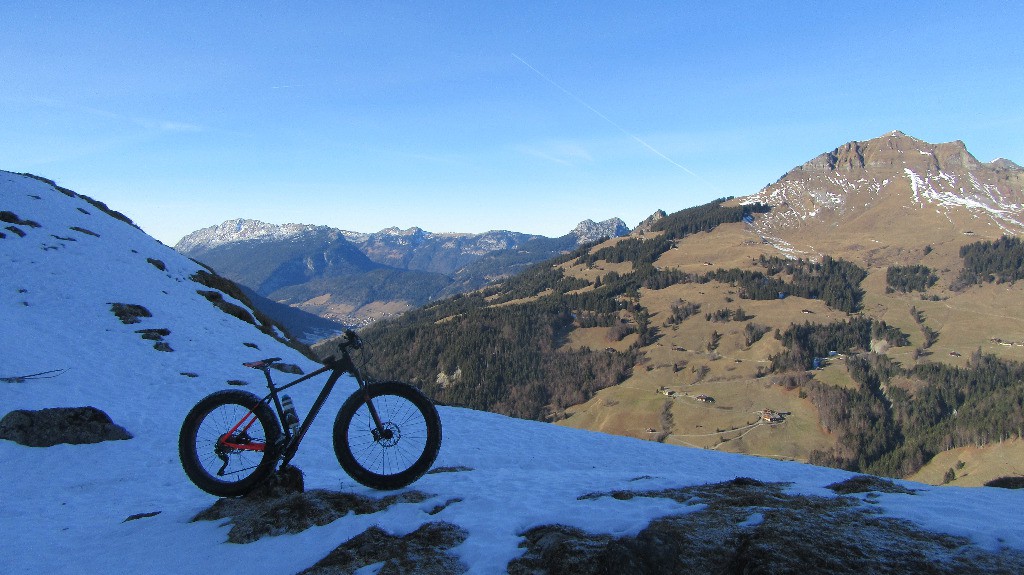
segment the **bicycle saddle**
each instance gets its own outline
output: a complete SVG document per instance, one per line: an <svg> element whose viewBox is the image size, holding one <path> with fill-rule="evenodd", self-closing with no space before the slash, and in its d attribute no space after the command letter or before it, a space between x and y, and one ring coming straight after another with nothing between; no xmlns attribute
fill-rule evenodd
<svg viewBox="0 0 1024 575"><path fill-rule="evenodd" d="M282 359L278 357L273 358L269 358L257 361L243 363L244 366L249 367L255 369L265 369L271 366L276 362Z"/></svg>

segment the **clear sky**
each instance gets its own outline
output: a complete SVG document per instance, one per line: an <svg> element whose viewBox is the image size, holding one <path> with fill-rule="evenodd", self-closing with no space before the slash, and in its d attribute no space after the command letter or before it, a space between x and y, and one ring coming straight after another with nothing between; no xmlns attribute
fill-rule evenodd
<svg viewBox="0 0 1024 575"><path fill-rule="evenodd" d="M1024 2L624 2L426 2L366 1L6 2L0 20L0 169L43 175L125 213L156 238L171 245L191 231L237 217L322 225L367 233L391 226L466 232L506 229L560 237L582 220L621 217L631 227L659 208L671 212L722 196L753 194L788 170L849 141L870 139L896 129L932 143L961 139L982 162L1002 156L1024 164Z"/></svg>

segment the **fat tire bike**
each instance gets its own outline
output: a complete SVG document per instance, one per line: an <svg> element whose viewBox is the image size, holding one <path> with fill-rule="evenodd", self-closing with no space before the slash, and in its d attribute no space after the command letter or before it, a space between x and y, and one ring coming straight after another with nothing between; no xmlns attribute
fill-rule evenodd
<svg viewBox="0 0 1024 575"><path fill-rule="evenodd" d="M427 471L436 459L442 439L441 421L433 403L415 387L401 382L379 382L364 380L349 351L362 349L362 340L349 329L337 348L341 356L324 358L322 368L280 386L274 384L269 370L281 358L270 358L242 364L264 372L269 392L264 398L243 390L222 390L200 400L185 417L179 436L179 455L184 472L197 487L215 496L232 497L248 493L273 474L277 465L283 468L293 459L303 438L341 376L350 373L359 387L343 404L336 416L333 429L334 451L341 466L356 482L377 490L396 490L413 483ZM290 398L280 392L327 372L329 377L301 426Z"/></svg>

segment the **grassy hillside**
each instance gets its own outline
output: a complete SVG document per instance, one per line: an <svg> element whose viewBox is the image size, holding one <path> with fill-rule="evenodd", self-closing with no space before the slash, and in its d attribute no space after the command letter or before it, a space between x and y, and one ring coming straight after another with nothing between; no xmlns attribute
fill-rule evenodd
<svg viewBox="0 0 1024 575"><path fill-rule="evenodd" d="M961 247L978 242L976 237L910 250L852 251L813 259L786 259L759 237L750 222L767 208L715 202L671 215L646 234L606 241L541 264L510 280L474 294L434 304L367 332L387 350L381 377L414 379L441 401L667 443L806 461L889 475L912 474L945 449L968 443L985 444L1021 434L982 416L967 422L960 410L994 410L1006 421L1017 421L1021 410L1011 408L1021 384L1012 380L1016 361L1024 360L1024 291L1011 283L991 283L1005 273L974 272L970 286L962 278ZM970 399L964 391L993 370L1000 372L990 384L988 403ZM1014 252L1015 242L991 242L966 249L965 253ZM988 257L1005 267L1009 258Z"/></svg>

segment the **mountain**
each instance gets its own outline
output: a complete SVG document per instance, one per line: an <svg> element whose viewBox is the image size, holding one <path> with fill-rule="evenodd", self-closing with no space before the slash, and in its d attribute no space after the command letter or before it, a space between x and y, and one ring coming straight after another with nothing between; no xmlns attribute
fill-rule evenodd
<svg viewBox="0 0 1024 575"><path fill-rule="evenodd" d="M295 224L275 225L253 220L237 219L190 233L174 247L181 253L205 263L227 277L250 288L261 296L338 322L356 325L400 313L435 299L476 289L498 278L514 274L527 265L544 260L600 238L626 235L629 231L621 220L615 218L598 223L586 219L573 232L556 239L508 231L492 231L481 234L453 233L431 233L415 227L405 230L390 228L371 234L344 231L322 226ZM293 330L306 331L305 324L293 324Z"/></svg>
<svg viewBox="0 0 1024 575"><path fill-rule="evenodd" d="M753 228L784 251L801 254L870 252L882 241L890 251L919 249L928 244L959 243L962 235L995 238L1002 234L1019 235L1024 229L1024 169L1005 159L983 164L968 152L963 142L930 144L896 131L866 142L851 142L819 156L787 173L778 181L742 201L766 203L774 207L771 213L758 219Z"/></svg>
<svg viewBox="0 0 1024 575"><path fill-rule="evenodd" d="M481 234L431 233L415 227L404 230L392 227L370 235L344 231L347 238L373 261L396 268L431 272L450 275L481 256L496 251L511 249L538 236L506 231L492 231Z"/></svg>
<svg viewBox="0 0 1024 575"><path fill-rule="evenodd" d="M0 566L5 573L206 573L252 571L270 575L301 572L496 573L622 571L625 564L632 573L750 571L873 573L905 571L967 574L1020 572L1024 565L1024 535L1019 528L1019 493L996 488L965 490L859 476L844 471L611 436L452 407L439 407L445 437L434 471L398 493L375 493L348 479L336 464L331 443L333 414L356 385L344 377L307 436L294 462L304 472L306 491L262 498L215 499L191 486L180 467L175 447L183 415L202 397L214 391L240 388L260 393L262 376L241 363L275 355L309 373L319 366L288 345L226 282L150 237L104 205L38 178L0 171L0 256L5 278L0 284L0 350L0 455L4 496L0 512ZM103 411L130 439L31 448L8 438L21 422L45 409L88 407ZM301 414L309 408L320 388L313 382L288 390ZM49 427L42 436L53 440L63 430Z"/></svg>
<svg viewBox="0 0 1024 575"><path fill-rule="evenodd" d="M571 234L577 238L577 243L582 244L595 242L603 238L612 238L624 236L629 234L630 230L622 220L617 217L598 223L588 219L578 224Z"/></svg>
<svg viewBox="0 0 1024 575"><path fill-rule="evenodd" d="M721 200L654 218L633 235L578 249L473 294L431 304L368 330L383 349L377 377L416 380L443 402L667 443L812 462L896 477L913 476L976 486L1005 475L1024 476L1024 467L1006 464L1004 449L1024 457L1024 412L1015 398L1024 391L1024 287L1024 246L1016 231L1023 220L1021 172L1011 161L980 163L958 142L934 145L894 132L869 141L849 143L788 172L779 181L748 197Z"/></svg>

